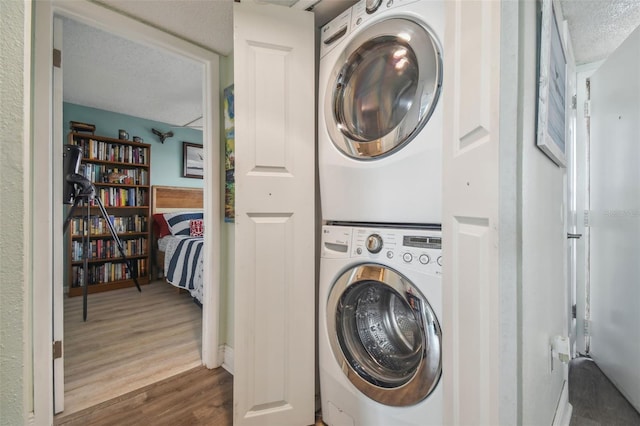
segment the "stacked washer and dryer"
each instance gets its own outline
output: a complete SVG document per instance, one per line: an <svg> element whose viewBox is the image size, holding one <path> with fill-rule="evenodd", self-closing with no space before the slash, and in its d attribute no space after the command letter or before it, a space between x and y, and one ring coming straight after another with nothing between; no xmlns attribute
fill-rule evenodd
<svg viewBox="0 0 640 426"><path fill-rule="evenodd" d="M442 105L439 101L443 78L441 41L444 34L444 5L442 1L422 0L361 0L321 29L319 85L318 156L323 226L321 244L319 304L319 363L323 422L331 426L356 425L442 425L441 346L442 336L441 223Z"/></svg>

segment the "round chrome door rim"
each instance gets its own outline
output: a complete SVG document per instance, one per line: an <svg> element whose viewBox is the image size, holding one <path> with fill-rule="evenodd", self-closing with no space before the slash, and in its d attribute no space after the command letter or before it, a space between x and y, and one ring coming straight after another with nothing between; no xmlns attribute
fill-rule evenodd
<svg viewBox="0 0 640 426"><path fill-rule="evenodd" d="M389 155L406 146L424 127L431 117L440 97L442 82L442 57L439 42L428 26L415 20L396 17L392 17L373 24L361 32L349 43L336 62L328 80L324 104L326 127L331 140L338 150L348 157L359 160L373 160ZM381 43L389 43L394 39L400 50L405 49L415 57L418 72L417 87L410 106L401 120L392 123L393 128L376 138L363 138L349 131L350 124L344 120L343 107L345 96L343 92L352 78L357 75L358 66L365 62L358 62L353 58L360 58L359 52L364 51L363 46L375 45L377 41ZM422 53L429 48L429 54Z"/></svg>
<svg viewBox="0 0 640 426"><path fill-rule="evenodd" d="M327 328L332 352L342 371L352 384L364 394L377 402L391 406L408 406L413 405L427 398L436 387L441 375L441 331L439 323L428 301L410 281L395 270L379 264L367 263L352 267L340 275L331 289L327 302ZM383 387L371 382L368 374L362 375L352 364L352 357L345 354L341 345L336 320L343 294L352 286L359 285L368 282L378 282L410 306L410 298L420 299L420 327L425 343L421 349L421 359L411 378L396 386Z"/></svg>

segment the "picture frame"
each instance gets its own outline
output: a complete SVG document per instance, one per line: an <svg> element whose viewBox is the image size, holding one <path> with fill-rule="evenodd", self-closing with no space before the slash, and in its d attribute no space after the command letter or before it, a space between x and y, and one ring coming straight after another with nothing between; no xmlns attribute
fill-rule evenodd
<svg viewBox="0 0 640 426"><path fill-rule="evenodd" d="M552 161L560 167L566 167L566 133L565 129L566 107L567 69L565 52L559 25L554 8L553 0L539 0L537 4L539 8L538 41L538 94L537 117L536 144Z"/></svg>
<svg viewBox="0 0 640 426"><path fill-rule="evenodd" d="M203 179L204 173L204 154L203 145L183 141L183 177L190 178Z"/></svg>
<svg viewBox="0 0 640 426"><path fill-rule="evenodd" d="M225 223L233 223L235 219L235 126L234 122L235 118L234 97L234 85L231 85L224 89L223 107L224 121L225 153L225 204L224 208L225 214Z"/></svg>

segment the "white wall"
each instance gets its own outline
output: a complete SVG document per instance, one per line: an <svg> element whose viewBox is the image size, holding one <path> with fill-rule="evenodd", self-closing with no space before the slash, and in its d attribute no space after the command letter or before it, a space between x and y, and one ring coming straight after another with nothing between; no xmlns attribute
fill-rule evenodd
<svg viewBox="0 0 640 426"><path fill-rule="evenodd" d="M0 134L2 138L0 145L0 382L0 425L16 425L25 423L26 413L29 409L31 376L30 339L28 313L28 257L26 239L29 223L25 218L29 218L28 189L24 187L29 183L28 174L28 120L25 102L29 95L24 83L29 76L30 60L25 54L25 47L28 56L30 37L30 7L26 1L1 1L0 6L2 21L0 28L0 87Z"/></svg>
<svg viewBox="0 0 640 426"><path fill-rule="evenodd" d="M550 370L550 340L554 335L567 335L567 312L565 267L566 257L566 234L564 221L565 187L565 169L557 167L536 145L536 27L535 2L524 2L524 11L521 42L522 72L521 88L522 140L521 214L522 229L521 333L522 425L551 425L565 378L565 370L556 359L554 371Z"/></svg>

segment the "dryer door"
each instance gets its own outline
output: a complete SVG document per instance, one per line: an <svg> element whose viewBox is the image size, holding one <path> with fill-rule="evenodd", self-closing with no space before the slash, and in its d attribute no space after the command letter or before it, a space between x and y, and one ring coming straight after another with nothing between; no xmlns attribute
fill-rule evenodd
<svg viewBox="0 0 640 426"><path fill-rule="evenodd" d="M360 391L375 401L392 406L407 406L415 404L426 398L435 388L441 375L441 332L439 323L427 300L409 280L394 270L378 264L362 264L345 271L336 281L329 295L327 310L327 323L332 351L343 372Z"/></svg>
<svg viewBox="0 0 640 426"><path fill-rule="evenodd" d="M341 54L330 76L325 99L325 113L327 129L335 146L346 155L356 159L367 160L390 154L406 145L419 133L431 116L438 100L442 82L442 59L439 44L431 30L424 25L412 20L401 18L392 18L374 24L358 33Z"/></svg>

